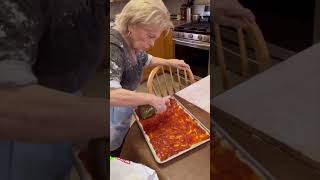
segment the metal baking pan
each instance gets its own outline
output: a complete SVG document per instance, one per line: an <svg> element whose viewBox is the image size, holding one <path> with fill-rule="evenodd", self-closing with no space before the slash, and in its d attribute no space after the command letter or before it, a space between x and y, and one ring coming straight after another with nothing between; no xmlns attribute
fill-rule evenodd
<svg viewBox="0 0 320 180"><path fill-rule="evenodd" d="M197 125L207 133L208 136L209 134L209 138L205 140L191 146L191 147L176 154L171 156L168 158L162 161L160 159L157 155L154 149L152 143L151 145L150 139L143 129L142 125L138 116L134 110L134 115L136 119L142 133L152 153L154 158L157 163L162 164L171 160L193 149L205 143L210 141L210 130L204 126L201 122L188 111L177 99L172 96L170 98L174 99L176 100L178 105L192 118Z"/></svg>
<svg viewBox="0 0 320 180"><path fill-rule="evenodd" d="M218 137L223 141L227 142L236 152L236 156L243 162L251 168L261 180L275 180L275 178L260 164L245 150L230 136L229 136L227 132L223 130L220 126L215 123L213 125L214 138Z"/></svg>

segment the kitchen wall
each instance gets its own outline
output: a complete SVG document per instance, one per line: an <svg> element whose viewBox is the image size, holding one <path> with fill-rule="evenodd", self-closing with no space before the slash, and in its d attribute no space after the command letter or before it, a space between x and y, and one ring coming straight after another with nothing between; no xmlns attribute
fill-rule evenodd
<svg viewBox="0 0 320 180"><path fill-rule="evenodd" d="M167 8L171 14L180 14L180 8L184 1L182 0L165 0L163 1Z"/></svg>
<svg viewBox="0 0 320 180"><path fill-rule="evenodd" d="M180 13L180 9L181 5L186 1L183 0L163 0L163 1L171 14L178 14ZM121 12L122 8L124 7L127 2L127 1L125 2L121 2L111 3L110 8L110 18L113 19L114 19L115 15ZM210 0L195 0L194 3L195 4L210 4Z"/></svg>
<svg viewBox="0 0 320 180"><path fill-rule="evenodd" d="M194 0L194 4L198 4L200 5L203 4L201 5L206 5L210 4L210 0Z"/></svg>
<svg viewBox="0 0 320 180"><path fill-rule="evenodd" d="M163 1L171 14L180 14L180 8L183 3L187 1L183 0L163 0ZM210 4L210 0L194 0L194 3L195 5L199 4L203 4L207 5Z"/></svg>
<svg viewBox="0 0 320 180"><path fill-rule="evenodd" d="M127 1L123 2L119 2L111 3L110 6L110 19L113 20L117 14L119 14L127 2Z"/></svg>
<svg viewBox="0 0 320 180"><path fill-rule="evenodd" d="M180 8L184 1L182 0L165 0L163 1L171 14L176 14L180 13ZM113 19L114 19L116 14L120 13L122 9L125 5L128 2L117 2L115 3L111 3L110 10L110 18Z"/></svg>

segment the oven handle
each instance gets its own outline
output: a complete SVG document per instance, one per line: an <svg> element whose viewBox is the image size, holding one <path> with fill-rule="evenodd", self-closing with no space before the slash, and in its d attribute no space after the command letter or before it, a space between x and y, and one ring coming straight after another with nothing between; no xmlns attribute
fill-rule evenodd
<svg viewBox="0 0 320 180"><path fill-rule="evenodd" d="M177 43L176 44L184 45L186 46L193 47L201 49L209 50L210 48L210 44L208 43L195 43L187 41L185 41L175 38L173 38L173 41Z"/></svg>

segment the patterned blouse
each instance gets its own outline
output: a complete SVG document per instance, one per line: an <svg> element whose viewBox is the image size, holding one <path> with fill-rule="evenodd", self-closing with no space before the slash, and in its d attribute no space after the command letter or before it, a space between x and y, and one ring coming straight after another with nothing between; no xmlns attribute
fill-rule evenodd
<svg viewBox="0 0 320 180"><path fill-rule="evenodd" d="M112 29L110 31L110 88L121 88L133 91L137 89L141 79L143 67L149 64L151 60L152 56L142 51L137 53L136 57L137 61L136 61L131 57L129 47L127 43L120 33L116 30Z"/></svg>

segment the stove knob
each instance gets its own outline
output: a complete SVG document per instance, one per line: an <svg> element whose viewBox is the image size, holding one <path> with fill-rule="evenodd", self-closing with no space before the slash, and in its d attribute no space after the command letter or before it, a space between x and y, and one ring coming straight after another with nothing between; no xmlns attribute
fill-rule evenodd
<svg viewBox="0 0 320 180"><path fill-rule="evenodd" d="M180 33L179 36L179 37L183 38L184 37L184 33Z"/></svg>
<svg viewBox="0 0 320 180"><path fill-rule="evenodd" d="M203 36L202 40L205 42L208 42L209 40L208 36Z"/></svg>
<svg viewBox="0 0 320 180"><path fill-rule="evenodd" d="M210 36L207 36L207 42L210 42Z"/></svg>
<svg viewBox="0 0 320 180"><path fill-rule="evenodd" d="M198 40L201 41L202 40L202 36L200 35L198 35Z"/></svg>
<svg viewBox="0 0 320 180"><path fill-rule="evenodd" d="M200 38L202 39L200 40L205 42L206 40L206 36L204 35Z"/></svg>
<svg viewBox="0 0 320 180"><path fill-rule="evenodd" d="M188 38L192 39L193 38L193 34L189 34L188 37Z"/></svg>

